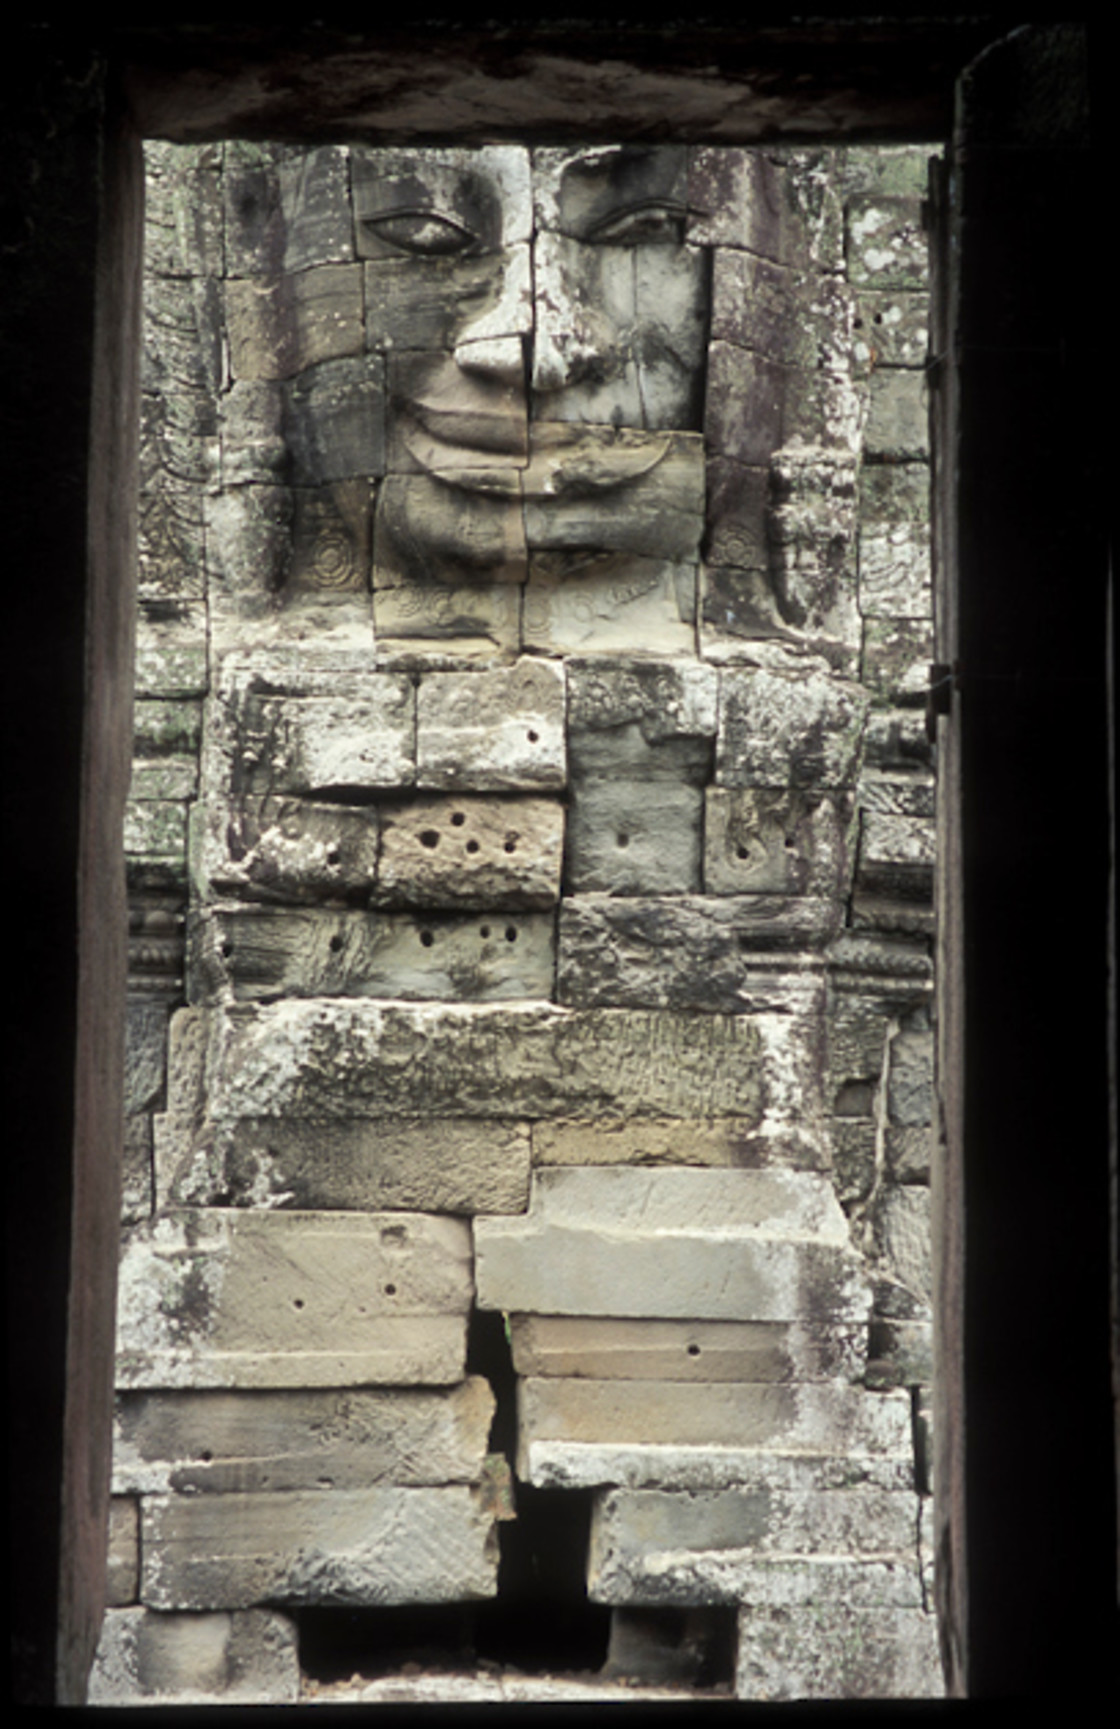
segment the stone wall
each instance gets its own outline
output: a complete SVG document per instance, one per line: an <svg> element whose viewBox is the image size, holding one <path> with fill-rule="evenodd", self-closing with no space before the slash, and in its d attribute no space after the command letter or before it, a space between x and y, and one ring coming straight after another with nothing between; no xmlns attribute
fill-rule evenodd
<svg viewBox="0 0 1120 1729"><path fill-rule="evenodd" d="M294 1632L276 1605L460 1602L494 1594L502 1481L595 1491L587 1590L614 1609L738 1605L741 1698L937 1693L927 1571L932 768L923 712L930 648L924 150L299 151L245 144L150 148L135 765L127 833L133 934L115 1473L114 1595L91 1697L295 1697ZM517 1386L518 1452L504 1467L487 1450L494 1394L465 1364L474 1307L506 1314Z"/></svg>

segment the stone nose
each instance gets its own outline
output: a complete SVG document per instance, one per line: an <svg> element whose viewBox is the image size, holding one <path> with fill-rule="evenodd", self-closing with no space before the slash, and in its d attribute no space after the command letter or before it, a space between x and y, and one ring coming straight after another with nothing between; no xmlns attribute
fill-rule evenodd
<svg viewBox="0 0 1120 1729"><path fill-rule="evenodd" d="M535 395L555 393L599 376L612 365L617 345L617 284L603 280L602 261L594 257L590 249L547 231L538 235L534 244L535 317L533 347L532 388ZM632 271L627 259L624 270Z"/></svg>
<svg viewBox="0 0 1120 1729"><path fill-rule="evenodd" d="M533 295L529 248L527 244L511 248L500 257L500 275L496 295L488 307L465 326L454 349L455 361L462 370L480 373L514 386L522 386L525 375L524 341L533 329Z"/></svg>

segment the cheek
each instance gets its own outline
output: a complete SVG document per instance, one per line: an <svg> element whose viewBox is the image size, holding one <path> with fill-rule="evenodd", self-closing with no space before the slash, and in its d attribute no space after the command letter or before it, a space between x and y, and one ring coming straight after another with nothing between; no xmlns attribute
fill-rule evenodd
<svg viewBox="0 0 1120 1729"><path fill-rule="evenodd" d="M500 300L503 278L502 260L495 255L476 259L426 259L403 257L370 261L365 265L366 340L368 350L411 350L450 354L466 329L493 309Z"/></svg>

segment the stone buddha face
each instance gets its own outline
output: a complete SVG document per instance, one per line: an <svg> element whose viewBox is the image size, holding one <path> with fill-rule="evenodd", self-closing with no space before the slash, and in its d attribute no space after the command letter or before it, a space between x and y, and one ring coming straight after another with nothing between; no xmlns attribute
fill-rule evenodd
<svg viewBox="0 0 1120 1729"><path fill-rule="evenodd" d="M696 559L703 522L703 442L699 431L708 308L707 262L703 251L686 243L687 151L678 147L529 150L500 146L476 149L369 149L351 153L356 249L363 260L367 346L386 355L387 471L379 492L374 538L374 586L513 584L598 572L617 577L635 565Z"/></svg>

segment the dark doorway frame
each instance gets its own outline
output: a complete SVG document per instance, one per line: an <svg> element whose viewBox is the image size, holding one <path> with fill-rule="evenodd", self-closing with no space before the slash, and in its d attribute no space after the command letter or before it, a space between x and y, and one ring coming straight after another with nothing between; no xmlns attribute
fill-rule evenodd
<svg viewBox="0 0 1120 1729"><path fill-rule="evenodd" d="M436 21L383 37L316 27L137 25L86 37L38 24L23 28L7 61L11 189L0 243L13 274L3 305L13 586L7 690L14 718L6 784L13 899L8 1272L15 1688L23 1702L80 1702L103 1603L126 933L119 823L129 773L139 268L142 201L139 136L419 139L662 137L730 142L952 142L935 202L940 319L934 366L941 787L938 1230L940 1375L936 1409L940 1611L953 1691L1095 1695L1112 1679L1116 1603L1115 1430L1109 1368L1110 1172L1115 1185L1115 1088L1106 1028L1115 987L1106 625L1108 483L1091 407L1104 390L1093 337L1105 329L1101 268L1071 270L1064 236L1095 239L1086 31L1074 24L1023 28L977 19L773 22L741 30L713 22L490 25L480 32Z"/></svg>

